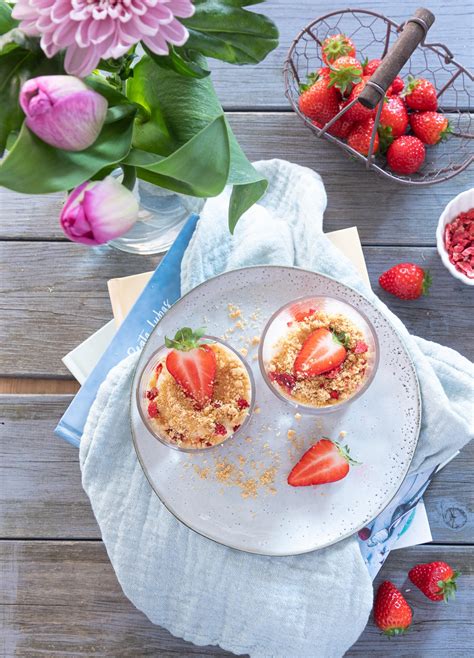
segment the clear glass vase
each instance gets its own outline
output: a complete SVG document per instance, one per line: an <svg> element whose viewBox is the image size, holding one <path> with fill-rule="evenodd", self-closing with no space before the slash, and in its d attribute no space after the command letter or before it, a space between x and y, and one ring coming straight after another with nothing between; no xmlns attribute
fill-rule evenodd
<svg viewBox="0 0 474 658"><path fill-rule="evenodd" d="M191 214L200 212L204 204L205 199L178 194L137 178L133 192L138 197L140 206L139 218L131 230L119 238L108 242L109 246L129 253L145 255L158 254L167 251ZM122 171L118 170L117 175L121 175Z"/></svg>

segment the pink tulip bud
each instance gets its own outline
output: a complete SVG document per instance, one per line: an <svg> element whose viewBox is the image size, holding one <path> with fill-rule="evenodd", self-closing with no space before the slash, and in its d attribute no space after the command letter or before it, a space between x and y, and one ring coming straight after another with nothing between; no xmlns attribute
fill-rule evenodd
<svg viewBox="0 0 474 658"><path fill-rule="evenodd" d="M110 176L101 181L87 181L75 188L69 196L61 213L60 220L63 230L69 239L88 245L99 245L121 236L129 230L137 220L139 211L138 202L133 194L117 180Z"/></svg>
<svg viewBox="0 0 474 658"><path fill-rule="evenodd" d="M93 144L99 135L105 119L108 104L105 98L90 88L78 78L72 76L58 75L37 77L26 81L22 87L19 100L26 117L26 124L28 128L47 144L60 149L71 151L81 151Z"/></svg>

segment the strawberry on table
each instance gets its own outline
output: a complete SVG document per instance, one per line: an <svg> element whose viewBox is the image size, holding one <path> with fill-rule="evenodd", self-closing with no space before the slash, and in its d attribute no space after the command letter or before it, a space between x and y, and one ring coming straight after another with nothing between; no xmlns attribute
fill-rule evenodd
<svg viewBox="0 0 474 658"><path fill-rule="evenodd" d="M347 144L360 153L366 156L368 155L370 146L371 139L375 124L374 119L370 118L356 125L350 133L347 140ZM379 136L376 131L375 135L373 153L377 152L379 148Z"/></svg>
<svg viewBox="0 0 474 658"><path fill-rule="evenodd" d="M448 602L450 598L454 599L457 586L456 580L459 575L458 571L452 569L446 562L439 561L428 563L415 565L409 572L408 576L412 583L417 587L432 601L443 601Z"/></svg>
<svg viewBox="0 0 474 658"><path fill-rule="evenodd" d="M333 62L342 56L348 56L355 57L356 51L354 44L345 34L340 33L338 34L329 36L323 41L322 48L322 59L327 64Z"/></svg>
<svg viewBox="0 0 474 658"><path fill-rule="evenodd" d="M432 83L425 79L421 78L415 78L409 74L408 79L408 83L403 94L408 107L414 110L421 111L436 111L438 106L436 90Z"/></svg>
<svg viewBox="0 0 474 658"><path fill-rule="evenodd" d="M345 360L347 353L346 349L339 339L332 332L325 328L318 328L309 335L304 342L295 360L293 368L295 375L303 378L315 376L325 373L337 367Z"/></svg>
<svg viewBox="0 0 474 658"><path fill-rule="evenodd" d="M315 122L320 126L324 125L338 113L339 109L340 98L338 92L333 86L329 86L330 82L329 77L323 73L310 77L310 84L301 86L302 91L298 102L300 111Z"/></svg>
<svg viewBox="0 0 474 658"><path fill-rule="evenodd" d="M412 620L412 611L406 600L400 591L389 581L385 581L380 586L377 593L374 605L374 620L377 626L388 636L396 636L404 633L410 625Z"/></svg>
<svg viewBox="0 0 474 658"><path fill-rule="evenodd" d="M448 119L441 113L433 111L427 111L425 112L418 112L411 115L410 120L410 124L414 134L425 144L429 145L433 145L446 138L451 131L451 128Z"/></svg>
<svg viewBox="0 0 474 658"><path fill-rule="evenodd" d="M168 354L166 360L166 366L169 372L185 393L191 397L201 409L212 398L216 371L216 357L212 349L201 341L204 334L204 329L193 330L186 327L179 330L173 339L165 338L165 345L171 350Z"/></svg>
<svg viewBox="0 0 474 658"><path fill-rule="evenodd" d="M350 469L350 465L357 464L349 455L349 448L346 446L342 447L339 443L334 442L327 438L322 438L307 451L293 468L289 475L287 480L289 485L294 487L307 486L330 483L338 481L346 477Z"/></svg>
<svg viewBox="0 0 474 658"><path fill-rule="evenodd" d="M379 283L382 288L393 295L405 300L412 300L427 294L432 281L430 274L419 266L412 263L400 263L383 273L379 278Z"/></svg>
<svg viewBox="0 0 474 658"><path fill-rule="evenodd" d="M330 66L331 71L330 80L330 85L336 87L341 93L344 96L352 90L353 86L361 81L363 73L362 72L362 67L359 61L353 57L349 56L342 56L333 62Z"/></svg>
<svg viewBox="0 0 474 658"><path fill-rule="evenodd" d="M387 151L387 165L396 173L407 175L417 172L422 165L425 159L425 147L420 139L411 135L402 135L393 141Z"/></svg>
<svg viewBox="0 0 474 658"><path fill-rule="evenodd" d="M399 137L405 133L409 123L408 114L404 103L397 95L386 99L383 103L380 118L378 130L381 141L382 151L385 151L395 138Z"/></svg>

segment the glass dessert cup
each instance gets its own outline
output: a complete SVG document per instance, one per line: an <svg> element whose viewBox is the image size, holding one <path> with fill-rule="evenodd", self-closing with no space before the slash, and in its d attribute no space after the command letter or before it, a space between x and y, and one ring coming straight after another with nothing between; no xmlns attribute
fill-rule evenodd
<svg viewBox="0 0 474 658"><path fill-rule="evenodd" d="M370 385L376 373L379 361L379 344L375 330L369 319L353 306L339 298L322 295L300 297L288 303L274 313L265 326L259 347L259 364L263 379L275 396L302 414L320 415L340 410L360 397ZM337 344L342 340L346 353L343 362L338 366L314 376L296 372L296 359L306 338L320 328L337 335Z"/></svg>
<svg viewBox="0 0 474 658"><path fill-rule="evenodd" d="M151 434L163 444L178 451L194 453L210 450L241 434L249 423L255 403L255 384L252 371L242 356L236 350L220 339L206 334L201 341L212 349L215 344L219 357L217 363L225 363L223 368L217 368L215 380L216 384L212 398L202 409L188 396L182 391L166 367L166 358L171 349L163 345L153 353L140 374L136 391L136 402L142 422ZM190 445L195 439L179 441L173 440L167 430L173 424L167 422L171 407L181 405L191 423L191 432L199 427L200 420L205 420L207 425L213 421L217 430L208 441L205 435L198 444ZM221 399L219 385L229 381L235 376L234 383L236 387L236 396L229 400ZM150 403L157 402L158 415L152 418L149 413ZM152 397L151 388L159 389L162 385L162 394ZM233 408L236 414L233 421L229 416ZM235 374L231 375L229 370L233 365ZM162 415L158 412L161 407Z"/></svg>

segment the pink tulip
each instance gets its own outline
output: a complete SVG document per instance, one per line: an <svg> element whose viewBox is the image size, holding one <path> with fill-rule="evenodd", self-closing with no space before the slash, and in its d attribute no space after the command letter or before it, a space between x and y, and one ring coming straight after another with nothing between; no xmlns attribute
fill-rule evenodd
<svg viewBox="0 0 474 658"><path fill-rule="evenodd" d="M110 176L100 181L87 181L75 188L68 198L60 216L61 225L67 237L74 241L89 245L99 245L121 236L129 230L137 220L139 208L137 200L133 194L117 180Z"/></svg>
<svg viewBox="0 0 474 658"><path fill-rule="evenodd" d="M94 143L100 132L104 122L107 110L107 102L105 98L85 85L80 79L70 76L44 76L31 79L25 82L20 93L20 104L26 116L26 124L28 128L47 144L60 149L71 151L82 151Z"/></svg>

